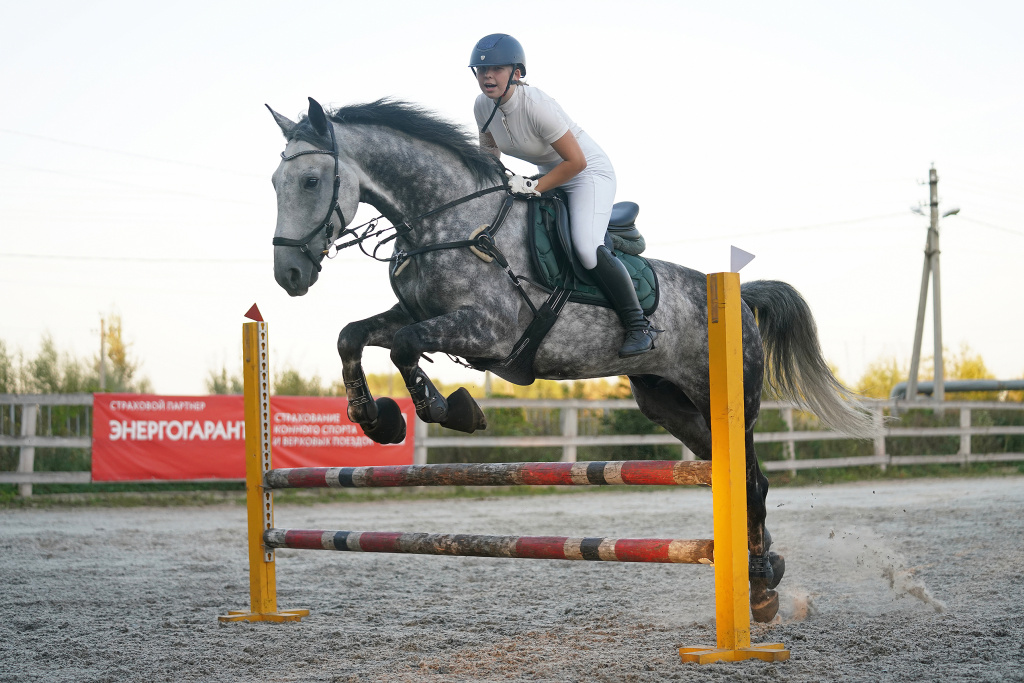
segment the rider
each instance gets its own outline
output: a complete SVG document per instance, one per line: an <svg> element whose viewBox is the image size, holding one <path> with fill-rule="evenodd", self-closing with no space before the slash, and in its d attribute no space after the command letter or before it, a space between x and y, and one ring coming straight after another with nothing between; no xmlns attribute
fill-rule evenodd
<svg viewBox="0 0 1024 683"><path fill-rule="evenodd" d="M476 98L474 112L480 135L480 146L498 157L503 153L536 164L542 176L535 180L514 174L509 183L512 194L533 196L560 186L567 194L571 220L572 239L577 256L612 304L627 332L619 357L635 356L651 350L658 332L644 316L629 274L622 262L603 243L611 214L616 186L615 170L605 152L567 115L556 101L543 92L520 81L526 74L524 49L516 39L506 34L491 34L479 40L474 48L469 65L476 75L482 94ZM500 125L491 125L498 114Z"/></svg>

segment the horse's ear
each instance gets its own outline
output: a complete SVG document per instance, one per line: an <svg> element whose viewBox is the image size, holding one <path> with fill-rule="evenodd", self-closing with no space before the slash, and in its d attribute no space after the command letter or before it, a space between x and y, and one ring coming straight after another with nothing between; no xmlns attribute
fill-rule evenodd
<svg viewBox="0 0 1024 683"><path fill-rule="evenodd" d="M326 135L328 131L327 128L328 125L325 113L321 105L310 96L309 101L308 118L316 133L320 135Z"/></svg>
<svg viewBox="0 0 1024 683"><path fill-rule="evenodd" d="M281 129L286 138L288 137L292 130L297 124L272 109L269 105L265 105L268 109Z"/></svg>

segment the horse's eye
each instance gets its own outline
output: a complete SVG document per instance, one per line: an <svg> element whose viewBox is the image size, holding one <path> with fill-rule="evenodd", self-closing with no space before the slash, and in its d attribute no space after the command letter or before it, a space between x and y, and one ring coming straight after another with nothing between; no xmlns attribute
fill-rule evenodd
<svg viewBox="0 0 1024 683"><path fill-rule="evenodd" d="M319 180L311 177L306 179L304 185L306 189L312 189L318 186Z"/></svg>

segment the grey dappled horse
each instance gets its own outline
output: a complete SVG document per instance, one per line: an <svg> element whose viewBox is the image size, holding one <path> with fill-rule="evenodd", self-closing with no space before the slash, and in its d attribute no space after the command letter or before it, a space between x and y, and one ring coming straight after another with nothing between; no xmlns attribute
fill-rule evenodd
<svg viewBox="0 0 1024 683"><path fill-rule="evenodd" d="M297 124L271 110L288 143L272 179L279 199L273 263L277 282L292 296L302 296L317 281L324 253L336 241L366 249L368 238L382 239L375 222L354 230L348 225L361 201L373 206L396 227L393 252L387 259L399 304L370 318L345 325L337 341L349 403L348 414L370 438L383 443L402 441L406 429L394 401L370 397L361 364L362 350L369 345L388 348L412 395L419 418L469 433L486 425L482 412L464 389L442 398L418 364L422 353L442 352L470 360L478 368L506 358L535 315L506 269L480 258L464 244L474 230L493 221L506 198L500 164L461 129L414 106L389 100L340 108L329 115L311 98L308 113ZM672 263L650 260L661 286L660 305L650 320L664 331L653 351L623 359L617 354L624 332L613 309L569 302L537 352L534 366L536 377L561 380L627 375L641 412L686 444L700 459L711 459L705 274ZM784 572L783 558L769 551L772 539L764 527L768 481L759 468L752 439L767 361L768 383L781 396L813 412L833 428L859 437L871 433L871 424L856 398L835 379L822 357L812 316L804 300L790 285L775 281L755 281L742 284L744 383L751 601L754 619L767 622L778 612L778 597L774 589ZM494 241L512 274L531 275L526 201L515 201ZM537 307L547 294L528 283L521 286Z"/></svg>

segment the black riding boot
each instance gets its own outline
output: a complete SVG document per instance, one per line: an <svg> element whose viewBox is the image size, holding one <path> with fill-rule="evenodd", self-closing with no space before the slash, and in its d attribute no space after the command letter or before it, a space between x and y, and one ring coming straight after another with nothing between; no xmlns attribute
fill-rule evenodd
<svg viewBox="0 0 1024 683"><path fill-rule="evenodd" d="M626 330L626 338L619 352L619 357L628 357L642 354L654 348L654 341L661 330L656 330L646 318L640 305L630 276L622 262L604 245L597 248L597 266L588 272L598 284L619 316L622 323Z"/></svg>

